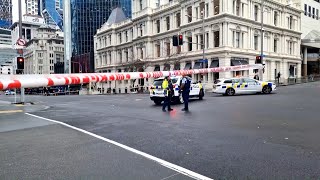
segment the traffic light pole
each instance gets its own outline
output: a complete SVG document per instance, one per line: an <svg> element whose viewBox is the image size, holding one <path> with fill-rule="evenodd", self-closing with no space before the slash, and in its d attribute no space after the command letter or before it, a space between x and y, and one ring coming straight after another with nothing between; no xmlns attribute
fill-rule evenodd
<svg viewBox="0 0 320 180"><path fill-rule="evenodd" d="M261 60L261 64L263 64L263 60L264 58L263 54L264 44L264 21L263 23L264 17L263 19L264 11L264 0L262 0L261 3L261 52L260 56ZM263 69L259 69L259 80L261 80L262 82L263 78Z"/></svg>
<svg viewBox="0 0 320 180"><path fill-rule="evenodd" d="M22 39L22 3L21 1L23 0L18 0L18 4L19 18L19 39ZM21 101L20 103L24 104L25 100L25 89L23 88L22 87L20 92L21 94L20 99L21 97L20 101ZM22 52L22 57L23 55L23 50ZM23 73L23 70L22 71Z"/></svg>

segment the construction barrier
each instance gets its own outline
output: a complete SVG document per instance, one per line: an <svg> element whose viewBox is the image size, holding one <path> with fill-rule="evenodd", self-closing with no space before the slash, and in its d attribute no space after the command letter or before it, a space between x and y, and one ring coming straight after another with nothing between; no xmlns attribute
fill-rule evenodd
<svg viewBox="0 0 320 180"><path fill-rule="evenodd" d="M113 73L97 73L75 74L43 74L27 75L29 74L21 75L0 75L0 90L12 89L24 87L25 88L47 87L54 86L65 85L86 84L91 82L95 83L98 82L102 82L122 80L138 79L149 78L157 78L167 76L175 75L200 74L204 74L212 72L218 72L239 71L253 69L261 69L264 67L260 64L256 64L252 65L246 65L236 66L222 67L201 69L185 70L168 71L148 72L135 72Z"/></svg>

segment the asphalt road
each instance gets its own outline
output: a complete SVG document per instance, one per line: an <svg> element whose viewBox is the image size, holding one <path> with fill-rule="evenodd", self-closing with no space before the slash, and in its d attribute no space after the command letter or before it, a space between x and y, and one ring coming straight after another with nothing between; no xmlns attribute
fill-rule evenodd
<svg viewBox="0 0 320 180"><path fill-rule="evenodd" d="M248 95L228 97L207 93L203 101L195 100L189 103L190 113L181 112L182 105L174 105L174 112L162 112L160 107L154 105L147 95L78 96L52 97L30 96L26 99L51 108L40 110L28 110L33 114L63 122L113 140L167 161L214 179L320 179L320 146L319 133L320 121L319 102L320 83L312 83L278 88L278 92L270 95ZM90 154L94 157L104 151L106 155L110 153L104 149L95 149L91 143L87 143L79 137L75 137L66 129L64 135L60 137L60 132L53 131L48 128L57 125L47 125L50 137L65 138L74 137L73 141L76 141L91 149ZM72 154L72 149L62 147L58 148L44 146L40 149L52 148L47 152L56 152L65 151ZM84 160L76 163L85 168L88 161ZM9 141L0 134L0 144ZM24 158L14 158L14 162L24 161ZM66 163L67 159L60 158L57 162ZM106 145L98 140L91 139L102 146ZM22 132L21 136L28 135L32 132ZM99 174L99 168L90 174ZM9 166L1 164L0 170ZM116 164L118 156L111 161ZM74 171L72 172L82 172L85 176L87 171ZM11 157L12 153L8 152L6 157ZM35 141L34 150L38 149ZM71 156L69 160L79 157ZM37 167L30 166L31 171ZM15 140L15 132L11 135ZM0 155L4 154L0 147ZM38 142L46 141L47 137ZM7 97L2 100L12 99ZM43 166L47 165L43 161Z"/></svg>

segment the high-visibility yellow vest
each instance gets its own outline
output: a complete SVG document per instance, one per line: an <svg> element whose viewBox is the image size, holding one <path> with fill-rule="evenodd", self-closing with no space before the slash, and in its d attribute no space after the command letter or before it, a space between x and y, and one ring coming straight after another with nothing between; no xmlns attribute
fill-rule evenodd
<svg viewBox="0 0 320 180"><path fill-rule="evenodd" d="M164 95L167 96L168 96L169 91L168 90L169 86L169 82L165 79L162 84L162 88L164 91Z"/></svg>
<svg viewBox="0 0 320 180"><path fill-rule="evenodd" d="M199 88L202 89L202 85L203 84L199 83Z"/></svg>

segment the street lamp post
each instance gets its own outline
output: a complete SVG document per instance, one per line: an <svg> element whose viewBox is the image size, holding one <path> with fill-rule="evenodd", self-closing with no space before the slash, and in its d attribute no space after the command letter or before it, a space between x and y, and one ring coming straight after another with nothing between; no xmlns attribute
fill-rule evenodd
<svg viewBox="0 0 320 180"><path fill-rule="evenodd" d="M263 64L264 54L263 56L264 40L264 24L263 20L264 20L263 16L264 12L264 0L261 0L261 51L260 56L261 60L261 64ZM259 69L259 74L260 80L263 80L263 69Z"/></svg>

